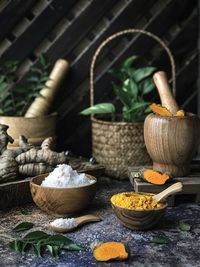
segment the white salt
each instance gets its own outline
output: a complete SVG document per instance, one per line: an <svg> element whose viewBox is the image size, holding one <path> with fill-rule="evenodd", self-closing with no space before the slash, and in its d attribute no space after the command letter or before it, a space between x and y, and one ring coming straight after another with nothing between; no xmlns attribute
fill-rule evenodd
<svg viewBox="0 0 200 267"><path fill-rule="evenodd" d="M51 226L63 228L67 229L71 229L75 227L77 227L78 224L77 223L75 219L76 218L68 218L64 219L62 218L58 218L60 219L55 219L54 221L50 223Z"/></svg>
<svg viewBox="0 0 200 267"><path fill-rule="evenodd" d="M66 164L60 164L44 179L41 185L41 186L48 187L65 188L78 187L91 184L95 182L95 181L88 178L85 173L78 174L76 170L73 170L71 166Z"/></svg>

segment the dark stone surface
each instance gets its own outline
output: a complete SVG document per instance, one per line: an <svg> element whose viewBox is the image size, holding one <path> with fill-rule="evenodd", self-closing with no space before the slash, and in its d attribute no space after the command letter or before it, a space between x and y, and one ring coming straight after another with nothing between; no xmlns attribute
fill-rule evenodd
<svg viewBox="0 0 200 267"><path fill-rule="evenodd" d="M168 208L165 217L155 229L146 231L136 231L130 230L121 225L116 218L111 209L109 199L115 193L125 191L131 191L132 187L128 181L118 181L110 180L106 178L102 178L99 184L99 188L97 196L90 209L84 213L93 213L98 215L102 218L102 222L88 224L67 235L72 239L78 243L86 245L87 249L81 252L62 252L59 259L54 259L47 252L43 258L38 258L31 252L23 255L10 251L7 243L4 238L0 238L0 267L18 266L23 267L27 266L36 267L52 267L57 266L61 267L104 266L142 266L147 267L153 266L158 267L162 266L169 267L179 267L200 266L200 260L199 256L200 250L200 205L190 203L180 205L172 208ZM45 230L45 226L54 218L45 214L31 204L24 206L31 211L29 215L23 215L20 208L15 208L6 211L0 212L0 234L10 234L14 235L11 230L16 223L23 221L31 221L35 223L35 229L40 229ZM130 257L128 260L121 262L100 263L95 260L89 246L94 240L105 241L121 241L128 245L130 252ZM168 244L164 245L156 245L151 242L152 238L159 234L164 234L172 241ZM180 220L186 221L192 224L192 230L189 232L183 232L177 227Z"/></svg>

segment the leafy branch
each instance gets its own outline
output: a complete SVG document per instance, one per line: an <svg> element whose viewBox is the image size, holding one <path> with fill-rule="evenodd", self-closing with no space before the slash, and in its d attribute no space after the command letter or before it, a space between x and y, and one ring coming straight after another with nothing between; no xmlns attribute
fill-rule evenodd
<svg viewBox="0 0 200 267"><path fill-rule="evenodd" d="M53 257L54 257L58 258L61 250L74 251L79 251L84 249L83 247L75 243L71 240L63 235L59 234L54 235L48 234L42 231L33 231L24 236L23 238L14 240L9 243L9 247L13 250L17 252L24 253L28 250L32 249L36 256L37 256L41 257L45 251L46 249L50 252Z"/></svg>
<svg viewBox="0 0 200 267"><path fill-rule="evenodd" d="M148 94L153 91L155 87L151 77L157 68L148 66L146 67L136 68L135 64L138 59L135 55L125 60L119 68L112 69L108 72L119 81L116 83L112 83L113 90L115 95L116 95L122 106L122 107L119 113L121 114L124 121L132 122L139 121L143 121L146 115L151 112L149 108L150 102L146 101L145 99ZM112 103L100 103L86 109L81 112L82 115L90 115L108 113L115 113L117 109L115 107Z"/></svg>
<svg viewBox="0 0 200 267"><path fill-rule="evenodd" d="M27 251L32 249L35 254L36 255L41 257L45 251L46 249L50 252L53 257L59 257L59 254L61 250L73 251L79 251L84 249L83 247L77 244L70 239L65 236L60 234L52 235L42 231L33 231L26 234L23 238L19 238L15 239L11 237L4 234L0 236L8 239L12 241L9 242L9 247L14 251L22 253L24 253ZM23 222L19 224L13 229L13 231L18 232L23 232L29 230L34 226L33 223L27 222Z"/></svg>
<svg viewBox="0 0 200 267"><path fill-rule="evenodd" d="M46 87L45 84L48 79L49 68L50 64L46 60L42 54L39 58L39 63L38 67L33 67L30 72L26 81L22 84L16 84L17 78L16 73L20 64L16 61L4 62L0 68L0 115L15 116L22 116L35 97L37 97L41 94L39 93L42 88Z"/></svg>

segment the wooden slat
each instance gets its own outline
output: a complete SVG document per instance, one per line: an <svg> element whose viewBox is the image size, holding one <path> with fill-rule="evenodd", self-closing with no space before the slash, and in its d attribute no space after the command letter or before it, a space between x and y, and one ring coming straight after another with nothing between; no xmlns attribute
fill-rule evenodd
<svg viewBox="0 0 200 267"><path fill-rule="evenodd" d="M109 9L118 1L116 0L111 0L109 1L92 1L90 5L83 11L74 22L74 23L70 25L62 35L61 37L57 39L55 43L49 48L46 54L46 55L49 59L49 60L53 61L58 57L63 57L63 56L69 59L68 55L75 45L77 45L80 41L95 25L104 14L109 11Z"/></svg>
<svg viewBox="0 0 200 267"><path fill-rule="evenodd" d="M155 44L155 43L148 39L150 38L146 38L143 36L137 36L139 37L133 39L129 44L127 48L125 48L117 58L106 68L101 73L96 79L95 81L96 85L96 101L100 102L103 98L103 95L105 91L104 87L105 88L107 88L109 80L109 75L107 75L108 70L113 67L114 64L120 64L118 63L131 55L137 53L135 54L143 55L143 51L147 50L151 50L151 49ZM171 11L178 8L177 6L177 2L172 1L161 11L163 12L158 12L158 14L151 18L147 25L145 25L145 29L146 29L153 32L162 38L162 35L176 22L174 21L178 21L180 16L181 16L183 11L181 5L175 14ZM165 68L169 71L171 68L169 64ZM162 27L159 26L162 25Z"/></svg>
<svg viewBox="0 0 200 267"><path fill-rule="evenodd" d="M14 59L20 61L24 60L27 57L43 38L47 36L47 35L51 30L54 25L61 19L66 12L74 3L74 1L72 0L64 1L66 0L53 0L50 5L47 6L32 23L24 33L17 39L16 40L11 47L6 50L2 57L2 59L10 60ZM59 8L56 7L58 4Z"/></svg>
<svg viewBox="0 0 200 267"><path fill-rule="evenodd" d="M121 13L118 17L114 17L110 22L109 28L102 33L98 38L91 42L91 44L85 52L83 56L74 61L71 66L73 73L67 79L66 83L70 85L67 91L66 90L62 92L63 97L67 99L71 97L71 93L74 93L74 90L81 82L84 79L88 76L92 57L98 45L108 36L115 32L123 29L130 26L130 15L132 18L132 22L131 20L132 25L137 22L138 16L141 16L143 9L146 0L142 0L140 1L135 1L129 2L126 8ZM59 109L61 114L65 111L68 104L66 100ZM100 56L99 59L103 58L110 51L105 49ZM148 1L149 6L155 1ZM112 42L110 46L112 48ZM56 106L57 108L57 103Z"/></svg>
<svg viewBox="0 0 200 267"><path fill-rule="evenodd" d="M36 0L30 0L26 1L20 0L16 0L18 1L9 1L9 2L5 8L4 8L0 14L0 24L1 28L0 33L0 41L4 39L6 36L12 29L16 24L16 23L20 21L20 20L33 5L33 4L37 2Z"/></svg>

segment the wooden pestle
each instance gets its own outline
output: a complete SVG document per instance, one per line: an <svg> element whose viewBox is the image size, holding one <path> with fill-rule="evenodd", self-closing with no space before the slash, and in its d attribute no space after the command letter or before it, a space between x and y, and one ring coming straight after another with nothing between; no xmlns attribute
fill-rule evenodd
<svg viewBox="0 0 200 267"><path fill-rule="evenodd" d="M40 96L36 97L32 104L30 106L25 115L25 117L36 117L46 115L48 114L53 101L58 90L61 84L65 77L65 76L69 69L69 64L66 60L62 59L58 59L55 64L49 76L49 80L46 83L43 89L41 89L40 93L43 97Z"/></svg>
<svg viewBox="0 0 200 267"><path fill-rule="evenodd" d="M169 85L168 82L166 73L163 71L158 71L153 75L153 79L158 91L161 101L162 106L167 108L174 116L179 109L178 105L173 95Z"/></svg>

